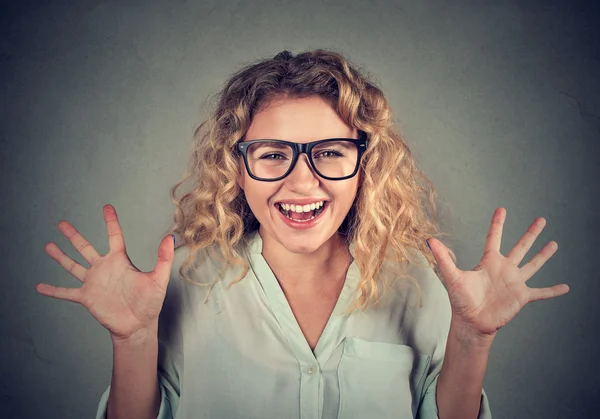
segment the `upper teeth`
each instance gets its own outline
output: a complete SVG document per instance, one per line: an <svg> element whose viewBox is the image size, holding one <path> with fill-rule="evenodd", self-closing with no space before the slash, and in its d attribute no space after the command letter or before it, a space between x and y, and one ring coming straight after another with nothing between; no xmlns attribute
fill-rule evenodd
<svg viewBox="0 0 600 419"><path fill-rule="evenodd" d="M297 205L293 204L279 203L279 204L284 210L297 212L299 213L306 212L317 209L323 206L324 205L324 201L320 201L318 202L305 205Z"/></svg>

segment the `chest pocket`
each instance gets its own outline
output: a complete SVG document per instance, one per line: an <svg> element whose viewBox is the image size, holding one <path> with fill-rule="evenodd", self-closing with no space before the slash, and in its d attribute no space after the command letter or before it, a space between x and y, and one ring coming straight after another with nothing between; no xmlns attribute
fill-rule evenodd
<svg viewBox="0 0 600 419"><path fill-rule="evenodd" d="M391 418L414 418L419 403L418 396L424 383L424 376L429 364L429 356L416 352L411 346L368 341L352 337L346 337L344 347L338 368L340 399L338 414L338 419Z"/></svg>

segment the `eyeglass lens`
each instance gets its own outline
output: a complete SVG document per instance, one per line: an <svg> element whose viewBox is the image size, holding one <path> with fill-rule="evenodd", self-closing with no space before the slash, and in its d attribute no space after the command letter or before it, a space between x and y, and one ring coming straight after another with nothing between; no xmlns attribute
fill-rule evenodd
<svg viewBox="0 0 600 419"><path fill-rule="evenodd" d="M324 177L341 178L351 175L356 168L358 156L358 150L355 143L342 140L335 140L321 143L313 147L311 155L317 172ZM289 170L293 155L292 147L286 144L276 143L265 141L256 141L249 146L247 152L248 165L252 174L257 177L265 179L274 179L282 176Z"/></svg>

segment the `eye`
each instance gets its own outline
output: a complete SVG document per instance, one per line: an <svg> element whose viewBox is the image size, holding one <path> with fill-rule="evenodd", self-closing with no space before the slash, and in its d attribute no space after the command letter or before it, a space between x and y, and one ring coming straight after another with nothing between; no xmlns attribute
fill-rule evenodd
<svg viewBox="0 0 600 419"><path fill-rule="evenodd" d="M315 157L321 156L326 157L324 158L331 157L341 157L345 156L341 153L335 150L324 150L317 154ZM329 155L322 156L326 154L329 153Z"/></svg>
<svg viewBox="0 0 600 419"><path fill-rule="evenodd" d="M286 157L276 153L267 153L260 157L260 159L267 159L271 160L276 159L278 158L267 158L267 156L272 156L285 158Z"/></svg>

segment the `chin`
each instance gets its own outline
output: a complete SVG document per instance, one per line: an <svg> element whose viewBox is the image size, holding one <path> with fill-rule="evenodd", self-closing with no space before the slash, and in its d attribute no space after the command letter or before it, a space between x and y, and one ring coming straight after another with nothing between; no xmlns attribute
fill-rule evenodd
<svg viewBox="0 0 600 419"><path fill-rule="evenodd" d="M294 243L285 245L287 244L282 243L283 246L289 251L293 253L302 254L309 254L314 252L319 249L321 243L311 244L306 243L302 244L298 244Z"/></svg>
<svg viewBox="0 0 600 419"><path fill-rule="evenodd" d="M322 230L315 230L307 234L306 232L302 233L306 237L302 238L294 238L293 235L284 235L280 232L276 235L279 243L289 251L294 253L303 254L309 254L316 251L331 239L332 239L336 232L324 236Z"/></svg>

